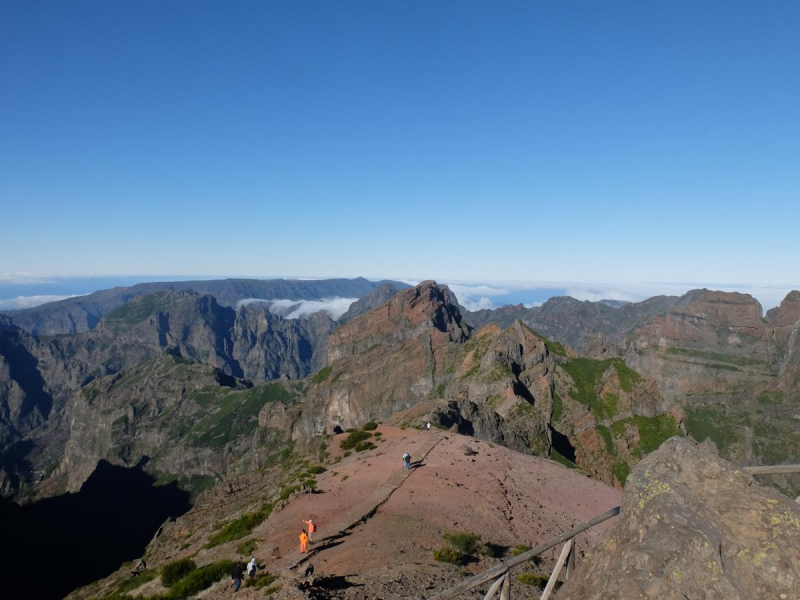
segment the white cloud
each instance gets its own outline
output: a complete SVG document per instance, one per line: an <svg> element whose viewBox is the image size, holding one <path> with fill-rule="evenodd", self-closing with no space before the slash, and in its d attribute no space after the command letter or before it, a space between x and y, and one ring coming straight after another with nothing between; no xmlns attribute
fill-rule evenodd
<svg viewBox="0 0 800 600"><path fill-rule="evenodd" d="M635 295L629 292L617 289L594 289L573 287L566 290L566 295L574 298L578 300L586 300L594 302L606 299L621 300L632 302L638 299Z"/></svg>
<svg viewBox="0 0 800 600"><path fill-rule="evenodd" d="M266 300L255 298L244 299L237 302L237 309L243 306L254 303L266 304L270 312L287 319L295 319L323 311L328 313L332 319L338 320L358 298L349 298L335 297L318 300L292 300L286 299Z"/></svg>
<svg viewBox="0 0 800 600"><path fill-rule="evenodd" d="M17 309L23 309L35 307L47 303L63 300L69 298L76 297L76 295L34 295L30 296L19 296L12 298L0 299L0 309L10 310Z"/></svg>
<svg viewBox="0 0 800 600"><path fill-rule="evenodd" d="M523 306L528 309L541 306L544 302L534 302L530 303L523 303Z"/></svg>

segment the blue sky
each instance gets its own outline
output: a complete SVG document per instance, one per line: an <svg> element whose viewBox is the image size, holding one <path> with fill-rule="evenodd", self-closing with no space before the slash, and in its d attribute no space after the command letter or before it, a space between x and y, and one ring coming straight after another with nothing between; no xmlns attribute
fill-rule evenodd
<svg viewBox="0 0 800 600"><path fill-rule="evenodd" d="M592 282L598 286L647 282L687 282L714 286L799 285L800 189L800 4L793 2L338 2L76 2L3 2L0 13L0 275L9 279L59 274L363 276L481 282Z"/></svg>

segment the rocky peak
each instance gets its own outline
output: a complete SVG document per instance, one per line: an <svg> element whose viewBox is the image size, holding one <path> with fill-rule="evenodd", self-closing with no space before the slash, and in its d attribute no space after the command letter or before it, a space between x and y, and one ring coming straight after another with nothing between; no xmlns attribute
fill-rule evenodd
<svg viewBox="0 0 800 600"><path fill-rule="evenodd" d="M464 343L470 337L471 329L462 316L454 296L446 286L441 286L432 281L424 281L417 286L400 292L370 312L359 316L344 325L331 336L328 349L328 360L329 364L342 357L355 355L376 344L396 343L411 339L426 331L431 331L431 343L435 346L451 343Z"/></svg>
<svg viewBox="0 0 800 600"><path fill-rule="evenodd" d="M676 306L676 310L712 320L721 324L728 324L738 326L746 326L761 327L763 311L761 304L754 298L748 294L733 292L714 291L706 289L688 291L679 301Z"/></svg>
<svg viewBox="0 0 800 600"><path fill-rule="evenodd" d="M606 532L557 596L567 600L613 598L621 600L648 598L672 600L701 597L710 599L794 598L800 588L800 563L796 554L800 544L800 506L773 489L759 485L752 477L721 458L683 438L674 437L635 466L626 483L620 516Z"/></svg>
<svg viewBox="0 0 800 600"><path fill-rule="evenodd" d="M778 327L792 326L800 320L800 291L795 291L790 292L783 300L779 307L772 308L767 313L767 318L771 325Z"/></svg>

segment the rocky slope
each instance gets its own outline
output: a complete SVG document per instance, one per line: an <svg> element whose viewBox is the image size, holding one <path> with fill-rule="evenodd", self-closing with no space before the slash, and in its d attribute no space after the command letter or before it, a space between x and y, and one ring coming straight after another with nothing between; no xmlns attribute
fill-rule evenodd
<svg viewBox="0 0 800 600"><path fill-rule="evenodd" d="M220 305L235 307L240 300L257 299L319 300L333 297L360 298L385 284L397 290L409 287L401 282L373 282L362 278L350 279L331 279L314 281L275 279L271 280L237 279L141 283L128 287L119 287L22 310L6 311L16 325L35 335L51 335L79 333L91 330L99 323L103 316L138 296L169 290L190 291L214 296Z"/></svg>
<svg viewBox="0 0 800 600"><path fill-rule="evenodd" d="M199 566L254 556L265 569L278 577L274 584L282 586L275 598L382 598L389 600L427 597L458 582L464 575L478 572L511 555L516 545L532 546L620 503L620 492L547 460L526 456L495 445L456 434L381 427L373 434L374 448L345 456L339 446L345 435L331 439L321 464L298 457L287 460L285 472L322 471L314 476L315 489L297 490L275 505L268 517L235 539L216 544L214 534L233 519L263 510L264 501L281 497L270 472L235 480L233 490L208 491L189 513L168 524L148 548L144 556L154 573L166 563L191 555ZM479 550L462 566L434 560L434 552L449 545L443 535L458 532L476 535L492 549L490 557ZM127 570L122 570L102 581L73 593L70 598L101 597L127 581ZM309 516L320 525L309 556L298 554L297 534ZM230 582L227 577L206 591L203 597L216 598L230 594ZM152 595L165 591L158 576L130 593ZM545 573L556 559L550 551L537 566L529 565L528 572ZM578 542L580 556L603 528L589 532ZM404 471L398 458L407 450L415 459L415 469ZM243 588L238 597L263 598L263 589ZM531 594L531 587L514 580L514 595ZM315 568L312 579L302 576L309 563ZM282 485L290 486L301 479L287 475ZM304 580L310 585L304 590L297 589ZM482 598L485 589L468 597Z"/></svg>
<svg viewBox="0 0 800 600"><path fill-rule="evenodd" d="M615 598L621 600L648 598L675 600L698 597L710 599L794 598L800 588L800 507L790 499L761 484L729 463L683 439L675 437L636 466L624 491L621 515L590 552L591 557L581 562L575 574L559 592L558 597L566 600Z"/></svg>

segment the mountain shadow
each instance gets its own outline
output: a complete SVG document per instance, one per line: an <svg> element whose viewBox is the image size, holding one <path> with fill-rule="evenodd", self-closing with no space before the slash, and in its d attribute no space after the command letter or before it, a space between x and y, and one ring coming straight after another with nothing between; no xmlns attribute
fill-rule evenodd
<svg viewBox="0 0 800 600"><path fill-rule="evenodd" d="M179 489L175 483L155 487L155 479L140 468L125 469L102 460L78 493L64 495L21 506L9 501L0 502L0 529L3 533L0 561L9 577L5 578L3 597L19 599L53 599L62 598L76 588L109 575L123 563L141 556L154 534L167 518L181 516L190 509L189 494Z"/></svg>

